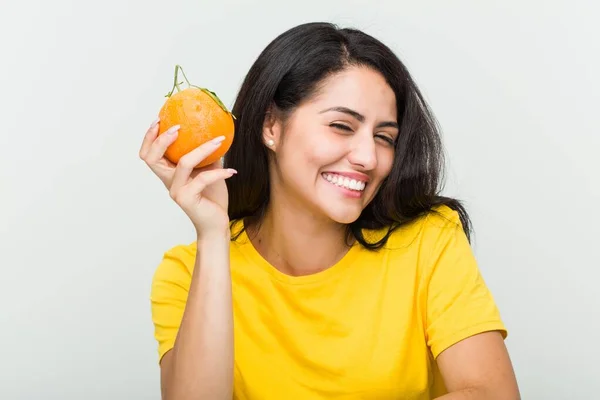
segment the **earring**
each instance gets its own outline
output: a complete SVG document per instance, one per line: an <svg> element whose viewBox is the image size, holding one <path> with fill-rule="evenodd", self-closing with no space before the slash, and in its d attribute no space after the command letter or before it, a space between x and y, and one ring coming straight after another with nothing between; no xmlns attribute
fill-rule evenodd
<svg viewBox="0 0 600 400"><path fill-rule="evenodd" d="M271 147L272 146L274 145L274 141L271 139L270 138L267 142L267 145Z"/></svg>

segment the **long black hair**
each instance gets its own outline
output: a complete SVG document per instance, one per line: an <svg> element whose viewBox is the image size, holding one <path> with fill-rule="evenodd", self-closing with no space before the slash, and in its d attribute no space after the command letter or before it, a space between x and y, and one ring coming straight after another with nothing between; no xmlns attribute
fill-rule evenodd
<svg viewBox="0 0 600 400"><path fill-rule="evenodd" d="M324 79L351 66L367 66L381 73L394 92L396 97L398 122L400 126L393 167L374 198L355 221L348 226L351 235L366 248L375 249L384 245L393 231L402 225L432 211L440 205L445 205L458 212L463 229L470 241L471 224L468 214L459 200L439 195L443 178L444 158L438 124L414 81L404 65L389 48L378 40L360 30L348 28L342 29L331 23L316 22L299 25L281 34L268 44L253 64L243 82L232 110L236 118L234 140L224 159L225 167L237 169L238 173L226 181L229 193L229 216L232 223L239 219L260 221L269 203L270 187L268 168L268 151L263 142L263 126L267 111L274 105L284 115L289 115L295 108L315 94ZM387 228L387 234L373 242L366 240L363 230Z"/></svg>

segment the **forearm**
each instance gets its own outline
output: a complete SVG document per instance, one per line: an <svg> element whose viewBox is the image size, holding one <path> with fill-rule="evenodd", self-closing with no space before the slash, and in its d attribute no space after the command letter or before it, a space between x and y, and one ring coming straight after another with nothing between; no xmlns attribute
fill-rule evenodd
<svg viewBox="0 0 600 400"><path fill-rule="evenodd" d="M173 362L166 393L166 400L196 399L231 399L233 383L233 325L230 270L229 263L229 234L222 237L213 237L209 239L199 239L196 262L185 310L175 344Z"/></svg>
<svg viewBox="0 0 600 400"><path fill-rule="evenodd" d="M514 396L507 394L505 390L502 389L498 390L493 390L481 387L477 388L468 388L452 392L436 398L433 400L520 400L520 396L517 394Z"/></svg>
<svg viewBox="0 0 600 400"><path fill-rule="evenodd" d="M480 390L474 389L465 389L463 390L457 391L435 398L435 400L471 400L488 399L485 397L485 393Z"/></svg>

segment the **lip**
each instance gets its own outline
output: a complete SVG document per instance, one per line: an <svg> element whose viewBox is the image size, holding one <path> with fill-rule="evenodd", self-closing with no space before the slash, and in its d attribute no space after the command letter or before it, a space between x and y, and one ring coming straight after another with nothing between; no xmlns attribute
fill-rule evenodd
<svg viewBox="0 0 600 400"><path fill-rule="evenodd" d="M323 174L332 174L346 177L350 179L352 179L363 182L368 183L370 179L368 175L362 173L356 172L352 172L330 171L324 171Z"/></svg>
<svg viewBox="0 0 600 400"><path fill-rule="evenodd" d="M363 191L353 190L334 184L331 182L327 181L323 175L322 176L323 180L330 186L336 190L344 196L348 198L359 199L363 196L364 193L364 189Z"/></svg>

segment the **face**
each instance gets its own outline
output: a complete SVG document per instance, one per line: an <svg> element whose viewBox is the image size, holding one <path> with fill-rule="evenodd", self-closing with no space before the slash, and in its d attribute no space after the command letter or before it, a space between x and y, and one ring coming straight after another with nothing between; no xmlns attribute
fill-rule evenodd
<svg viewBox="0 0 600 400"><path fill-rule="evenodd" d="M286 202L293 202L295 206L306 209L316 217L324 217L339 223L347 224L356 220L362 211L374 197L392 167L398 130L395 94L380 73L366 67L352 67L327 79L321 87L317 95L296 109L283 126L279 121L267 126L264 131L265 142L271 140L275 143L270 147L275 156L271 166L271 178L274 196L284 197Z"/></svg>

